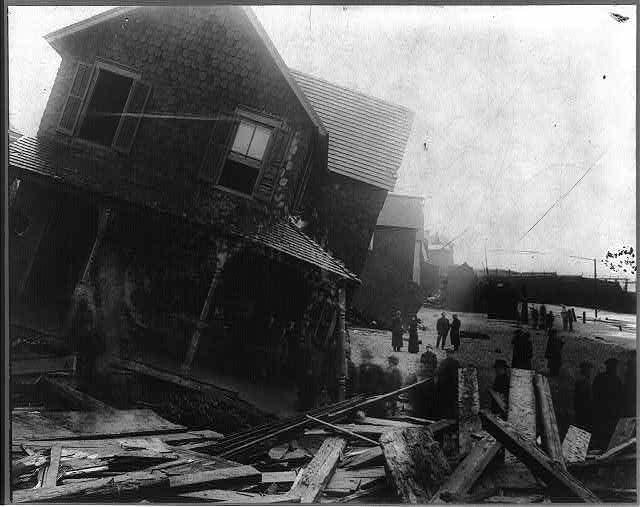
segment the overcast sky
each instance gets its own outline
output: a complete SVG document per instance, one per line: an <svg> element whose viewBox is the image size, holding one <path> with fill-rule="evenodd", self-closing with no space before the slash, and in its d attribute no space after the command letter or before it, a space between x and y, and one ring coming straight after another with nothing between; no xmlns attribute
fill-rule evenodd
<svg viewBox="0 0 640 507"><path fill-rule="evenodd" d="M635 243L635 78L636 6L522 6L402 7L261 6L254 9L288 66L410 108L416 113L413 128L395 191L425 196L425 227L455 239L455 261L482 268L487 247L488 266L592 275L592 264L568 256L603 257L607 250ZM60 59L44 41L42 35L106 9L102 7L10 7L9 16L10 123L25 134L35 135ZM520 239L539 217L589 169L588 175L527 235ZM630 18L621 24L610 15L612 11ZM599 275L612 274L600 263Z"/></svg>

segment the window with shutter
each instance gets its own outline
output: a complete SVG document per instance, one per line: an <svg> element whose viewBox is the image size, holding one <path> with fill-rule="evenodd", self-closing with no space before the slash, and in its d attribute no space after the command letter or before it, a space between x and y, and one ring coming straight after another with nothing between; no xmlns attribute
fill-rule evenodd
<svg viewBox="0 0 640 507"><path fill-rule="evenodd" d="M91 76L92 67L85 63L79 63L77 67L73 82L59 121L58 130L69 134L73 134L80 112L82 104L88 89Z"/></svg>
<svg viewBox="0 0 640 507"><path fill-rule="evenodd" d="M270 200L279 169L282 165L289 139L288 132L280 127L280 122L251 113L238 111L229 136L225 137L215 129L211 145L213 151L219 158L209 156L210 171L216 175L214 180L219 186L247 196L252 196L259 200Z"/></svg>
<svg viewBox="0 0 640 507"><path fill-rule="evenodd" d="M150 93L150 85L141 81L138 74L115 64L99 61L92 67L86 64L79 64L66 104L60 119L59 130L93 143L111 147L115 150L126 153L130 151Z"/></svg>

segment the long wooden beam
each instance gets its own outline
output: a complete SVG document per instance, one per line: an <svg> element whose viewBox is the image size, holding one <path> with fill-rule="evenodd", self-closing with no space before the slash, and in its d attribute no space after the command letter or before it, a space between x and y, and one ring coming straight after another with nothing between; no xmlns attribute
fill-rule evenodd
<svg viewBox="0 0 640 507"><path fill-rule="evenodd" d="M569 473L552 460L536 446L535 442L522 434L518 429L483 410L480 414L483 425L487 431L507 449L523 462L534 474L542 479L545 483L556 486L567 493L569 498L576 498L585 502L592 503L600 502L598 498Z"/></svg>
<svg viewBox="0 0 640 507"><path fill-rule="evenodd" d="M502 446L492 437L486 437L481 440L476 442L462 462L457 466L453 472L432 498L431 503L445 503L441 496L444 492L446 499L447 494L459 497L466 495L467 493L489 464L496 457Z"/></svg>
<svg viewBox="0 0 640 507"><path fill-rule="evenodd" d="M547 378L537 373L534 377L534 384L538 407L538 411L542 425L542 444L543 448L550 458L566 471L566 465L563 454L562 445L559 434L553 402L549 384Z"/></svg>
<svg viewBox="0 0 640 507"><path fill-rule="evenodd" d="M302 503L313 503L317 501L334 472L341 455L346 445L346 441L341 438L332 437L325 440L320 448L311 461L297 478L287 496L300 497Z"/></svg>

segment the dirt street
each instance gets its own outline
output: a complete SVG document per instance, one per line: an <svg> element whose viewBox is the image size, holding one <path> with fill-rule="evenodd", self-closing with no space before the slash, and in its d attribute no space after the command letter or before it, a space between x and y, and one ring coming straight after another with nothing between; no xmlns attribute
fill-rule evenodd
<svg viewBox="0 0 640 507"><path fill-rule="evenodd" d="M573 420L573 389L580 362L587 360L595 365L593 376L604 369L604 360L612 356L619 360L618 375L622 380L626 361L635 354L635 339L613 339L601 340L594 337L602 335L603 324L588 321L583 325L580 319L575 325L572 333L562 331L562 324L556 319L555 326L564 342L562 367L559 377L549 379L561 435L562 437ZM479 383L482 407L489 407L487 389L493 381L493 362L501 357L511 364L512 349L511 342L516 323L510 321L490 320L483 314L459 313L462 324L461 331L489 334L490 340L461 338L460 350L455 354L462 366L474 366L478 368ZM350 328L352 357L355 364L360 365L362 350L367 349L372 353L374 362L386 368L388 356L394 354L391 346L391 332L360 328ZM415 371L420 355L428 344L435 348L436 337L435 324L442 310L423 307L418 314L427 330L419 330L420 353L410 355L407 351L408 332L404 333L405 345L402 351L395 354L399 360L399 368L405 378ZM544 352L546 345L546 337L543 331L525 326L531 333L533 345L533 369L544 374L548 373ZM437 350L438 362L447 355L443 350ZM452 312L446 311L447 317L451 320ZM447 347L451 346L447 337Z"/></svg>

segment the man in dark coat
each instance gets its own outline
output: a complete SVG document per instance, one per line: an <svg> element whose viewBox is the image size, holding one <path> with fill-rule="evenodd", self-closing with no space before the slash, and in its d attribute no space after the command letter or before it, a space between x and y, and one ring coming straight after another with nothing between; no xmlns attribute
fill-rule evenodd
<svg viewBox="0 0 640 507"><path fill-rule="evenodd" d="M540 322L539 329L547 330L546 329L546 322L547 324L546 315L546 307L545 305L541 305L539 315L540 313Z"/></svg>
<svg viewBox="0 0 640 507"><path fill-rule="evenodd" d="M508 401L508 397L510 381L508 373L508 365L506 361L502 359L498 359L494 361L495 378L491 388L501 396L504 401L506 406ZM500 413L500 410L496 402L492 398L491 403L491 411L494 413Z"/></svg>
<svg viewBox="0 0 640 507"><path fill-rule="evenodd" d="M402 379L402 375L398 367L399 361L397 357L392 355L388 357L388 367L386 373L386 392L391 392L400 389L403 383ZM387 407L388 415L395 416L397 409L397 396L387 399Z"/></svg>
<svg viewBox="0 0 640 507"><path fill-rule="evenodd" d="M409 334L408 353L417 353L419 350L418 324L418 319L416 315L413 315L409 324Z"/></svg>
<svg viewBox="0 0 640 507"><path fill-rule="evenodd" d="M593 397L592 393L591 376L593 366L589 361L584 361L579 365L580 375L574 386L574 400L575 422L576 426L587 431L591 432L592 426Z"/></svg>
<svg viewBox="0 0 640 507"><path fill-rule="evenodd" d="M458 375L459 363L453 356L453 349L447 349L447 356L440 364L437 371L436 392L436 400L441 418L457 418Z"/></svg>
<svg viewBox="0 0 640 507"><path fill-rule="evenodd" d="M372 396L385 393L387 386L387 382L385 372L381 366L371 362L372 354L366 349L361 352L362 363L360 365L358 375L358 390L363 394L367 396ZM373 416L378 417L385 417L385 402L383 401L369 406L367 411Z"/></svg>
<svg viewBox="0 0 640 507"><path fill-rule="evenodd" d="M446 339L450 326L450 324L444 312L442 312L441 317L437 322L436 327L437 333L437 337L436 348L440 346L441 339L442 341L442 348L444 351Z"/></svg>
<svg viewBox="0 0 640 507"><path fill-rule="evenodd" d="M614 358L610 358L605 361L606 371L600 373L595 377L592 390L593 394L593 418L592 416L594 446L600 449L605 449L614 430L621 413L622 397L622 384L617 375L617 367L618 361Z"/></svg>
<svg viewBox="0 0 640 507"><path fill-rule="evenodd" d="M537 329L538 327L538 311L537 309L534 305L532 308L531 306L531 311L532 325L533 329Z"/></svg>
<svg viewBox="0 0 640 507"><path fill-rule="evenodd" d="M410 374L406 380L406 385L410 385L422 380L429 379L434 381L430 383L425 383L409 391L408 396L409 402L414 414L416 417L427 418L433 414L434 401L435 397L435 379L437 367L437 358L431 347L427 344L427 350L421 356L419 364L416 373Z"/></svg>
<svg viewBox="0 0 640 507"><path fill-rule="evenodd" d="M403 343L403 327L401 313L398 309L396 312L392 321L392 346L394 351L396 352L401 350Z"/></svg>
<svg viewBox="0 0 640 507"><path fill-rule="evenodd" d="M560 374L560 370L562 363L562 349L565 343L558 337L556 329L552 328L549 328L548 333L548 339L544 357L547 359L550 376L557 376Z"/></svg>
<svg viewBox="0 0 640 507"><path fill-rule="evenodd" d="M532 348L532 344L529 333L520 328L517 328L512 339L513 351L511 368L516 368L528 370L531 370Z"/></svg>
<svg viewBox="0 0 640 507"><path fill-rule="evenodd" d="M461 322L456 314L454 314L453 319L451 323L450 336L451 342L456 352L460 348L460 332Z"/></svg>
<svg viewBox="0 0 640 507"><path fill-rule="evenodd" d="M77 375L81 385L84 389L90 392L95 392L99 387L97 368L97 362L99 358L105 351L105 345L96 331L95 318L95 312L93 306L89 301L82 299L78 304L71 326L70 331L72 342L75 346L77 353Z"/></svg>

